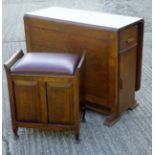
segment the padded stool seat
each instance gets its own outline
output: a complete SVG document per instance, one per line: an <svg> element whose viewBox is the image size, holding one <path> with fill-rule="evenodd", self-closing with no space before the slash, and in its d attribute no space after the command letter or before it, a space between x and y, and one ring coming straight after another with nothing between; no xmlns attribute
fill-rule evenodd
<svg viewBox="0 0 155 155"><path fill-rule="evenodd" d="M11 67L11 71L12 73L21 74L27 74L25 73L32 74L64 74L70 74L68 75L74 74L74 72L76 68L80 58L80 56L75 54L61 53L29 53L24 56L24 57L20 59Z"/></svg>

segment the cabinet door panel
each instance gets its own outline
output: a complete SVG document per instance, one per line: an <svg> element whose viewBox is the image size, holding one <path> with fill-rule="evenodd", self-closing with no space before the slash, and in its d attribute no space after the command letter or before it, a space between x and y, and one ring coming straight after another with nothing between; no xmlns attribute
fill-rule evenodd
<svg viewBox="0 0 155 155"><path fill-rule="evenodd" d="M119 106L120 112L128 108L134 104L135 90L136 71L136 65L137 47L134 48L130 50L120 54L120 78L119 85L120 83L119 98Z"/></svg>
<svg viewBox="0 0 155 155"><path fill-rule="evenodd" d="M14 92L14 96L16 111L16 117L17 121L30 122L40 122L40 96L38 86L38 82L34 81L22 81L18 80L13 82Z"/></svg>
<svg viewBox="0 0 155 155"><path fill-rule="evenodd" d="M72 102L73 102L71 94L72 89L72 85L71 83L65 84L59 84L47 83L47 95L48 113L48 119L49 123L60 124L72 124L72 118L73 118L72 114L73 106Z"/></svg>

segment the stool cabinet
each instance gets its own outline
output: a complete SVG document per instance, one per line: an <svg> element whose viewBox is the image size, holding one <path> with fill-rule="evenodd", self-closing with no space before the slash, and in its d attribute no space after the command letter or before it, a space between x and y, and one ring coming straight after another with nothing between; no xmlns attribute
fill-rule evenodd
<svg viewBox="0 0 155 155"><path fill-rule="evenodd" d="M42 74L44 75L31 75L15 74L10 72L11 66L20 58L24 55L22 51L19 51L4 65L6 70L8 82L10 101L11 107L12 121L13 131L17 136L17 131L18 127L39 128L45 129L60 130L74 130L77 141L79 137L80 123L80 119L79 90L80 70L84 57L82 57L76 70L74 75L59 75L53 76Z"/></svg>

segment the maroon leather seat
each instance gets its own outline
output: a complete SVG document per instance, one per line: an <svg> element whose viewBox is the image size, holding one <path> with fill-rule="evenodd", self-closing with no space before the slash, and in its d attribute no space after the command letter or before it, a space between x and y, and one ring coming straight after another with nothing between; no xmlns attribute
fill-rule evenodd
<svg viewBox="0 0 155 155"><path fill-rule="evenodd" d="M11 67L11 71L12 73L21 74L70 74L74 74L74 72L76 68L80 58L81 57L75 54L63 53L29 53L19 60Z"/></svg>

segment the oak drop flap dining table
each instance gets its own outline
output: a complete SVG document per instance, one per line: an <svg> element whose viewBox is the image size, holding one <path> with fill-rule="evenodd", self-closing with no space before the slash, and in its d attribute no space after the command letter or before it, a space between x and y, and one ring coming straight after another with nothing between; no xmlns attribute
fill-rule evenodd
<svg viewBox="0 0 155 155"><path fill-rule="evenodd" d="M24 15L24 19L26 42L27 51L32 52L40 51L45 52L52 51L57 52L61 51L79 54L86 50L85 71L85 83L84 94L87 108L107 114L105 124L109 126L113 125L119 118L121 113L126 110L135 108L138 105L135 99L135 92L140 90L141 80L142 57L144 20L142 18L125 16L91 11L85 11L76 9L72 9L55 7L48 8L27 13Z"/></svg>

